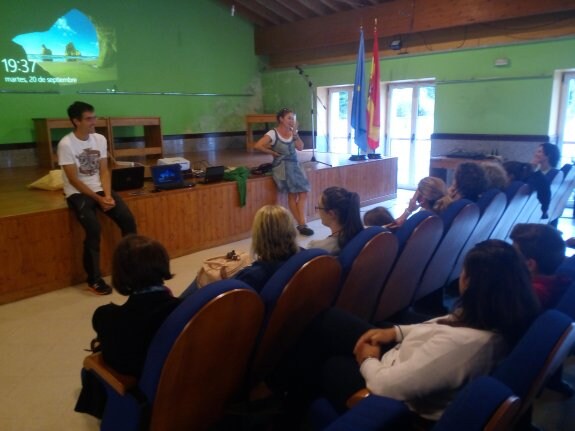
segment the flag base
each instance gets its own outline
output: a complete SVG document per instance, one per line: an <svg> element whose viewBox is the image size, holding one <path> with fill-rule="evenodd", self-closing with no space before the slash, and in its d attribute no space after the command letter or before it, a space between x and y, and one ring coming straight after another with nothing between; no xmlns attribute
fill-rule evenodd
<svg viewBox="0 0 575 431"><path fill-rule="evenodd" d="M366 160L366 156L364 155L351 155L349 159L347 160L354 161L362 161Z"/></svg>
<svg viewBox="0 0 575 431"><path fill-rule="evenodd" d="M367 155L368 159L382 159L381 154L377 153L371 153Z"/></svg>

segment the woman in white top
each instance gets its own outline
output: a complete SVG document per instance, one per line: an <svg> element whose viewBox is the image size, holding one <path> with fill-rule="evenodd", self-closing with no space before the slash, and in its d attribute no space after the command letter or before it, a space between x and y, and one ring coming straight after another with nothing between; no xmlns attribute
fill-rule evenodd
<svg viewBox="0 0 575 431"><path fill-rule="evenodd" d="M360 199L358 194L339 187L329 187L323 191L316 208L320 217L322 224L330 228L331 234L326 238L322 240L313 240L308 243L308 248L320 248L325 250L332 254L337 255L344 246L358 233L364 229L360 214Z"/></svg>
<svg viewBox="0 0 575 431"><path fill-rule="evenodd" d="M288 382L283 388L301 403L322 395L328 398L338 410L344 411L346 400L358 390L367 387L372 393L406 402L410 409L425 419L437 420L459 389L474 377L488 373L521 336L538 313L539 305L532 290L528 271L523 260L512 246L500 240L489 240L478 244L466 256L459 287L461 296L455 310L449 315L413 325L397 325L380 329L338 309L329 310L312 324L290 360L271 383L281 385Z"/></svg>

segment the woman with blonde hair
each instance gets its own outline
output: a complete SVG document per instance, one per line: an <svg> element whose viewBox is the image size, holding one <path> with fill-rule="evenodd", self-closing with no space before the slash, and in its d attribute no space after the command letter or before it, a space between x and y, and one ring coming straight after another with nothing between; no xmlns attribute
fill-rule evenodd
<svg viewBox="0 0 575 431"><path fill-rule="evenodd" d="M416 211L420 207L426 210L441 214L453 200L448 195L447 187L444 181L440 178L428 176L419 181L417 189L409 202L408 206L404 212L395 222L394 226L397 227L402 225L412 213Z"/></svg>
<svg viewBox="0 0 575 431"><path fill-rule="evenodd" d="M252 264L239 271L233 278L244 282L259 292L276 271L291 257L301 249L296 242L297 233L290 214L284 207L277 205L266 205L256 212L252 226L252 236L251 253L254 260ZM196 279L182 294L181 297L185 297L195 292L199 287Z"/></svg>

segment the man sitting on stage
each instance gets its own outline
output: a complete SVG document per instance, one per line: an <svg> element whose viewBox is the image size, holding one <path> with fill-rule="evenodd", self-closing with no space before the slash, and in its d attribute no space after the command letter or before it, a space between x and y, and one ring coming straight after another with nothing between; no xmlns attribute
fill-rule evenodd
<svg viewBox="0 0 575 431"><path fill-rule="evenodd" d="M120 197L111 190L111 184L107 161L107 142L105 137L95 132L96 117L93 106L83 102L74 102L68 109L68 115L74 127L73 131L62 138L58 145L58 162L63 171L64 192L69 206L73 211L85 231L85 235L83 255L83 265L87 275L87 280L90 290L99 295L106 295L112 293L111 287L102 279L99 265L100 249L100 224L97 217L97 209L101 210L119 226L123 235L136 233L136 224L133 216L129 209Z"/></svg>

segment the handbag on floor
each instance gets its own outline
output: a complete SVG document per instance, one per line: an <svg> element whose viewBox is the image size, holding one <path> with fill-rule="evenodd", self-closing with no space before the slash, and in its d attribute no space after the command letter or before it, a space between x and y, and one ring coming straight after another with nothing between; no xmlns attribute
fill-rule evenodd
<svg viewBox="0 0 575 431"><path fill-rule="evenodd" d="M197 284L199 288L216 281L231 278L245 267L250 265L252 261L248 253L244 252L236 253L234 249L232 251L223 256L219 256L207 259L203 262L202 266L198 272L196 279Z"/></svg>

